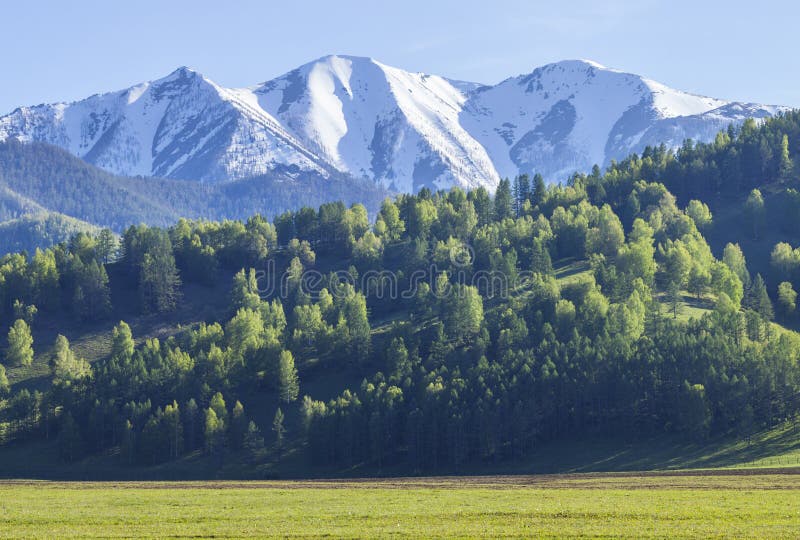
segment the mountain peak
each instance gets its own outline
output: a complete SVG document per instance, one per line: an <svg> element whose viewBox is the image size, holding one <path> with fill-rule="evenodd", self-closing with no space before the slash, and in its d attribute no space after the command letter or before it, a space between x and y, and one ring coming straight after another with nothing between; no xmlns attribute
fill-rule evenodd
<svg viewBox="0 0 800 540"><path fill-rule="evenodd" d="M446 189L451 186L494 188L498 178L537 171L551 181L560 181L577 171L586 171L660 142L676 148L687 138L702 141L712 140L717 131L748 117L762 118L777 113L781 108L737 103L687 94L637 75L606 67L592 60L574 59L552 63L494 85L484 86L395 68L365 56L330 53L265 83L247 88L223 88L188 66L180 66L164 78L74 103L22 108L0 118L0 141L12 137L55 144L92 163L113 172L223 182L284 170L326 175L333 171L371 180L398 191L415 191L422 186Z"/></svg>
<svg viewBox="0 0 800 540"><path fill-rule="evenodd" d="M328 54L330 55L325 55L303 65L306 66L311 66L323 64L324 65L332 65L342 61L346 61L352 64L368 64L377 63L377 61L371 57L343 54Z"/></svg>
<svg viewBox="0 0 800 540"><path fill-rule="evenodd" d="M205 77L198 71L192 68L185 66L179 66L174 70L164 77L156 80L160 82L174 81L176 80L187 79L200 78L205 79Z"/></svg>

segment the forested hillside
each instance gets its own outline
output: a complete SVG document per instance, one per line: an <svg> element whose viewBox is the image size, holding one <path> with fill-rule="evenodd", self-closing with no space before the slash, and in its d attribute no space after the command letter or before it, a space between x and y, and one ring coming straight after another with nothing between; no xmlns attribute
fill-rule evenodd
<svg viewBox="0 0 800 540"><path fill-rule="evenodd" d="M800 145L800 115L794 113L722 133L709 145L686 144L677 154L658 147L589 175L576 175L564 186L546 186L540 176L502 181L493 197L484 190L417 193L385 200L373 220L361 204L328 203L266 218L256 215L244 221L180 220L168 228L135 225L126 229L119 244L110 230L79 234L55 247L0 259L0 310L8 335L0 375L2 440L11 450L47 446L61 462L81 462L89 471L97 459L122 471L200 456L212 471L234 462L253 474L262 464L287 461L331 471L384 470L435 472L524 459L545 443L588 436L647 438L662 435L694 442L721 436L742 438L795 417L800 407L800 337L794 331L800 259L796 244L771 246L756 263L770 274L757 272L737 242L774 238L772 205L781 206L785 230L792 230L799 180L794 166ZM146 331L142 340L120 316ZM718 231L717 208L729 226Z"/></svg>
<svg viewBox="0 0 800 540"><path fill-rule="evenodd" d="M74 224L63 216L120 233L130 224L141 223L166 227L174 223L180 218L221 220L226 219L245 219L256 213L272 217L288 209L300 207L303 203L315 206L331 200L341 200L349 204L358 200L375 212L387 192L370 183L341 175L333 175L327 179L288 169L261 176L213 186L197 182L156 178L116 176L89 164L54 146L38 143L26 144L10 139L0 144L0 223L28 216L26 220L9 224L24 241L14 242L0 242L0 253L38 247L49 247L67 238L76 231ZM31 219L48 224L47 230L32 224Z"/></svg>

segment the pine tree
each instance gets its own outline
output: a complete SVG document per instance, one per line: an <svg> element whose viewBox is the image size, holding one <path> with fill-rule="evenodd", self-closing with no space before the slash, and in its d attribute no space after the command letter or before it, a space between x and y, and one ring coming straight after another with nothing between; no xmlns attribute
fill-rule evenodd
<svg viewBox="0 0 800 540"><path fill-rule="evenodd" d="M282 449L283 440L285 432L284 421L284 415L280 408L278 408L273 419L272 429L275 434L276 447L280 456Z"/></svg>
<svg viewBox="0 0 800 540"><path fill-rule="evenodd" d="M77 278L79 283L76 287L74 298L74 308L80 317L85 320L98 320L107 316L111 310L109 279L105 267L93 260L88 264L84 265L80 274Z"/></svg>
<svg viewBox="0 0 800 540"><path fill-rule="evenodd" d="M297 370L295 366L294 359L290 351L285 350L280 352L278 371L278 379L279 395L281 400L287 403L293 402L297 399L299 392L299 380Z"/></svg>
<svg viewBox="0 0 800 540"><path fill-rule="evenodd" d="M764 319L766 321L770 321L774 319L774 312L771 300L765 286L758 291L756 310Z"/></svg>
<svg viewBox="0 0 800 540"><path fill-rule="evenodd" d="M125 420L122 430L120 449L120 455L124 463L129 465L133 464L136 456L135 447L135 435L132 424L129 420Z"/></svg>
<svg viewBox="0 0 800 540"><path fill-rule="evenodd" d="M112 342L110 358L120 366L127 365L131 360L133 356L135 346L130 327L126 322L120 321L118 325L113 329L112 336Z"/></svg>
<svg viewBox="0 0 800 540"><path fill-rule="evenodd" d="M160 230L156 236L155 244L143 254L139 270L139 291L142 307L147 312L165 312L174 310L180 295L180 287L181 283L176 265L171 243L168 235Z"/></svg>
<svg viewBox="0 0 800 540"><path fill-rule="evenodd" d="M244 437L243 446L248 455L250 462L256 462L263 455L265 446L263 437L260 430L254 422L250 420Z"/></svg>
<svg viewBox="0 0 800 540"><path fill-rule="evenodd" d="M765 216L765 204L761 192L757 189L753 189L745 202L745 211L752 228L753 238L758 239L762 228Z"/></svg>
<svg viewBox="0 0 800 540"><path fill-rule="evenodd" d="M548 249L543 241L539 238L534 238L531 256L531 271L546 275L553 275L553 269L551 257Z"/></svg>
<svg viewBox="0 0 800 540"><path fill-rule="evenodd" d="M531 197L530 188L530 181L527 174L523 174L515 177L513 186L514 204L515 215L520 216L525 202L529 201Z"/></svg>
<svg viewBox="0 0 800 540"><path fill-rule="evenodd" d="M232 448L237 449L242 448L248 424L242 403L237 400L231 412L231 419L229 433Z"/></svg>
<svg viewBox="0 0 800 540"><path fill-rule="evenodd" d="M193 450L201 444L199 439L202 434L202 428L199 408L194 398L190 398L186 403L182 409L184 432L185 441L184 446L189 451Z"/></svg>
<svg viewBox="0 0 800 540"><path fill-rule="evenodd" d="M209 407L214 411L216 416L219 421L226 425L228 420L228 413L225 401L221 392L216 392L212 397L210 401Z"/></svg>
<svg viewBox="0 0 800 540"><path fill-rule="evenodd" d="M117 239L113 232L107 228L103 228L97 236L96 251L97 257L101 263L106 264L114 260L118 245Z"/></svg>
<svg viewBox="0 0 800 540"><path fill-rule="evenodd" d="M667 297L669 302L670 310L672 313L674 319L676 319L681 310L682 306L681 302L682 298L679 283L675 280L670 280L667 289Z"/></svg>
<svg viewBox="0 0 800 540"><path fill-rule="evenodd" d="M796 308L797 293L794 290L792 284L788 282L781 282L778 288L778 304L782 315L784 319L790 319L795 312Z"/></svg>
<svg viewBox="0 0 800 540"><path fill-rule="evenodd" d="M34 353L32 346L33 340L29 327L25 321L21 319L17 319L9 331L8 336L8 347L6 351L6 364L14 366L28 366L32 364Z"/></svg>
<svg viewBox="0 0 800 540"><path fill-rule="evenodd" d="M173 401L173 403L166 406L164 412L161 422L168 439L169 457L175 459L180 456L183 450L184 437L180 411L177 401Z"/></svg>
<svg viewBox="0 0 800 540"><path fill-rule="evenodd" d="M793 168L792 160L791 160L789 152L789 145L788 136L784 134L781 140L781 145L779 151L779 155L778 178L785 181L790 178Z"/></svg>
<svg viewBox="0 0 800 540"><path fill-rule="evenodd" d="M547 194L547 188L543 178L541 174L537 173L534 176L533 185L532 204L535 206L541 206L545 201Z"/></svg>
<svg viewBox="0 0 800 540"><path fill-rule="evenodd" d="M513 217L514 213L513 209L511 187L508 179L503 179L499 182L494 199L494 219L498 221Z"/></svg>
<svg viewBox="0 0 800 540"><path fill-rule="evenodd" d="M390 382L401 384L412 374L412 366L409 360L409 355L403 338L394 338L390 344L387 354L387 370Z"/></svg>
<svg viewBox="0 0 800 540"><path fill-rule="evenodd" d="M739 244L728 243L724 248L723 257L723 262L732 272L738 276L744 288L749 290L751 283L751 278L747 266L745 257L739 245Z"/></svg>
<svg viewBox="0 0 800 540"><path fill-rule="evenodd" d="M77 381L91 377L91 366L84 360L76 357L70 347L69 342L65 336L59 334L56 339L53 350L50 362L51 372L54 379L54 383L68 385L75 381Z"/></svg>
<svg viewBox="0 0 800 540"><path fill-rule="evenodd" d="M468 193L468 200L472 201L475 209L478 220L477 225L479 227L486 225L491 221L492 215L492 202L490 197L485 188L480 187Z"/></svg>
<svg viewBox="0 0 800 540"><path fill-rule="evenodd" d="M234 310L245 308L253 310L258 310L261 304L261 299L258 293L258 286L256 272L252 267L247 273L243 268L235 274L233 286L231 292L231 302Z"/></svg>
<svg viewBox="0 0 800 540"><path fill-rule="evenodd" d="M10 385L6 373L5 367L0 363L0 398L3 398L9 395L10 389Z"/></svg>
<svg viewBox="0 0 800 540"><path fill-rule="evenodd" d="M224 436L224 422L220 420L214 410L209 407L206 411L204 428L205 450L208 455L216 455L221 449L222 443Z"/></svg>
<svg viewBox="0 0 800 540"><path fill-rule="evenodd" d="M62 418L61 426L58 437L58 443L59 453L62 459L67 462L73 462L83 455L84 445L79 428L70 412L66 412Z"/></svg>
<svg viewBox="0 0 800 540"><path fill-rule="evenodd" d="M16 298L12 307L15 320L16 319L22 319L30 326L31 326L38 311L37 307L34 305L27 305Z"/></svg>

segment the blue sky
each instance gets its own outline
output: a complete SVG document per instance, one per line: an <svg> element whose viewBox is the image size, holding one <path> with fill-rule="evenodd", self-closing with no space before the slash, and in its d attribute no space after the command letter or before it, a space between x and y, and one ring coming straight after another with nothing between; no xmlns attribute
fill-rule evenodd
<svg viewBox="0 0 800 540"><path fill-rule="evenodd" d="M758 2L686 0L589 1L577 0L552 2L503 0L305 1L139 1L135 2L26 0L0 3L0 33L4 47L0 59L0 115L19 105L82 98L97 92L120 89L142 81L162 77L181 64L191 66L224 86L245 86L273 78L301 64L330 53L370 56L397 67L490 84L552 61L570 58L587 58L615 68L638 73L680 89L721 98L800 106L800 57L796 35L800 24L800 2L764 0Z"/></svg>

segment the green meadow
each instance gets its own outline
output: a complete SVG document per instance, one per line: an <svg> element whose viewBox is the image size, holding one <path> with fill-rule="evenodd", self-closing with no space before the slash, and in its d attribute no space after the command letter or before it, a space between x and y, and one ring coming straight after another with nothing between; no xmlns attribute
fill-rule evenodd
<svg viewBox="0 0 800 540"><path fill-rule="evenodd" d="M5 538L146 537L171 538L202 537L544 537L686 538L701 537L783 538L796 536L800 530L800 476L792 474L711 471L707 473L562 475L338 481L140 483L67 483L10 481L0 485L0 536Z"/></svg>

